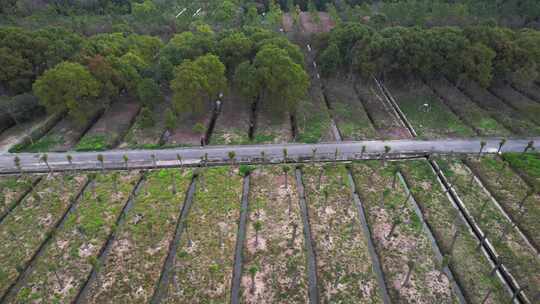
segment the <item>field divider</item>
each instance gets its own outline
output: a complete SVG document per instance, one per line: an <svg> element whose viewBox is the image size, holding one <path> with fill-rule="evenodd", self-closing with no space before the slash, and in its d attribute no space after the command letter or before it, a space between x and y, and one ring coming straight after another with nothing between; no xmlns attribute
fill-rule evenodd
<svg viewBox="0 0 540 304"><path fill-rule="evenodd" d="M111 145L113 148L117 148L123 141L126 136L129 132L131 128L132 128L138 117L142 109L142 105L141 107L140 105L137 111L130 120L129 123L129 127L128 127L124 130L123 134L120 134L115 141L111 143Z"/></svg>
<svg viewBox="0 0 540 304"><path fill-rule="evenodd" d="M316 258L315 251L313 245L313 239L311 231L308 212L302 177L302 171L296 167L295 171L298 195L301 214L303 222L303 230L304 234L308 265L308 279L309 283L308 294L310 304L316 304L320 303L318 285Z"/></svg>
<svg viewBox="0 0 540 304"><path fill-rule="evenodd" d="M4 213L0 214L0 225L6 217L28 196L42 179L43 177L39 176L36 180L33 181L31 186L14 201L7 209Z"/></svg>
<svg viewBox="0 0 540 304"><path fill-rule="evenodd" d="M184 227L184 224L189 214L196 189L197 176L194 175L191 182L185 197L184 203L180 211L175 230L175 234L170 243L168 254L163 265L159 280L158 281L150 302L152 304L160 303L166 296L167 288L169 284L171 270L174 266L177 251Z"/></svg>
<svg viewBox="0 0 540 304"><path fill-rule="evenodd" d="M28 262L24 266L24 270L20 272L17 278L8 288L2 297L0 297L0 303L6 303L16 295L23 285L35 266L37 260L43 253L54 237L57 230L63 226L68 217L78 206L84 193L90 184L96 182L88 177L87 179L71 202L62 215L56 222L52 228L38 248L33 254Z"/></svg>
<svg viewBox="0 0 540 304"><path fill-rule="evenodd" d="M115 225L118 229L125 221L127 212L132 208L136 197L140 190L144 182L145 178L145 173L143 172L138 180L117 219ZM87 294L91 285L92 281L95 280L98 274L98 268L94 264L90 273L82 285L72 303L85 303ZM100 250L98 254L97 263L98 265L102 265L111 249L113 243L116 237L117 233L117 229L112 229L105 243Z"/></svg>
<svg viewBox="0 0 540 304"><path fill-rule="evenodd" d="M399 170L396 174L397 174L400 181L406 193L409 198L408 202L412 205L414 211L422 223L423 228L429 239L431 243L433 251L438 262L441 263L443 262L443 256L440 248L435 237L434 236L429 225L425 220L424 215L417 202L405 178ZM450 282L452 289L458 300L460 304L466 304L467 302L460 287L455 278L450 268L446 265L443 269L443 271L447 277Z"/></svg>
<svg viewBox="0 0 540 304"><path fill-rule="evenodd" d="M231 303L236 304L240 303L240 294L241 282L243 266L243 251L245 242L246 232L246 226L248 214L249 202L250 174L248 174L244 176L243 185L243 189L241 203L240 219L239 222L237 237L235 252L234 264L231 287Z"/></svg>
<svg viewBox="0 0 540 304"><path fill-rule="evenodd" d="M495 250L489 239L482 231L479 226L469 212L454 188L449 182L437 163L433 160L428 158L428 162L437 179L445 191L448 197L471 232L478 242L481 243L481 247L484 254L493 268L497 267L496 271L497 275L512 297L517 292L519 292L515 298L515 303L532 303L525 295L515 279L505 266L503 262L499 260L499 256Z"/></svg>
<svg viewBox="0 0 540 304"><path fill-rule="evenodd" d="M385 278L381 263L372 238L363 203L361 201L356 188L356 183L350 168L347 168L347 173L352 196L356 206L364 235L365 239L366 238L369 254L371 258L373 266L373 269L377 278L380 293L385 304L390 304L391 302L387 287Z"/></svg>
<svg viewBox="0 0 540 304"><path fill-rule="evenodd" d="M496 207L502 214L512 225L526 244L533 250L536 256L539 257L539 253L537 249L529 239L523 232L519 227L519 226L506 211L498 201L486 187L483 181L475 171L468 160L463 160L464 167L466 168L473 177L475 181L489 198Z"/></svg>
<svg viewBox="0 0 540 304"><path fill-rule="evenodd" d="M390 105L394 113L400 120L410 133L412 137L416 137L418 136L412 125L408 120L405 115L399 107L397 103L391 94L385 86L374 76L372 76L375 82L383 94L383 95L387 101Z"/></svg>

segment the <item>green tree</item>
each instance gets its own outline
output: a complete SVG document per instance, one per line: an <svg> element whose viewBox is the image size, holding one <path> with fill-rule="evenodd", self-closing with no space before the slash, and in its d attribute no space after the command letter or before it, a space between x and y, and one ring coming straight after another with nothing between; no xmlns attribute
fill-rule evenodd
<svg viewBox="0 0 540 304"><path fill-rule="evenodd" d="M144 128L149 128L153 126L154 126L155 122L153 117L152 112L148 107L144 106L143 106L141 110L140 117L141 115L140 121L141 127Z"/></svg>
<svg viewBox="0 0 540 304"><path fill-rule="evenodd" d="M272 108L287 111L294 111L298 103L305 95L309 86L309 78L302 66L296 63L288 56L287 52L274 45L267 45L258 52L254 60L254 66L257 72L257 79L260 85L263 102L272 102Z"/></svg>
<svg viewBox="0 0 540 304"><path fill-rule="evenodd" d="M64 62L54 68L47 71L40 77L36 81L33 86L34 94L39 97L41 103L46 107L49 112L54 112L60 110L68 109L71 115L78 118L87 119L88 111L95 105L94 101L99 94L101 89L101 85L90 73L84 66L76 63Z"/></svg>
<svg viewBox="0 0 540 304"><path fill-rule="evenodd" d="M233 32L226 36L219 41L217 48L221 61L225 64L226 68L231 76L234 72L236 67L252 53L253 43L244 33L240 32Z"/></svg>
<svg viewBox="0 0 540 304"><path fill-rule="evenodd" d="M176 126L177 121L177 117L175 113L170 108L167 108L166 112L165 110L165 125L168 130L173 130Z"/></svg>
<svg viewBox="0 0 540 304"><path fill-rule="evenodd" d="M161 94L160 89L157 83L153 79L149 78L144 78L138 83L137 90L137 95L140 102L145 106L149 108L152 108L161 101Z"/></svg>

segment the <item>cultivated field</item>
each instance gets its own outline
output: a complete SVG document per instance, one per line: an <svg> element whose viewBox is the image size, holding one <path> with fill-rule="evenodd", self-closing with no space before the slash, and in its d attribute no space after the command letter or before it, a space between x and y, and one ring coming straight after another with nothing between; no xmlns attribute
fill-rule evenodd
<svg viewBox="0 0 540 304"><path fill-rule="evenodd" d="M534 166L540 158L534 153L482 157L421 159L409 161L359 161L351 163L322 163L157 169L143 172L123 171L72 172L1 177L0 258L0 297L7 303L38 303L83 301L93 303L117 303L128 297L132 303L227 302L236 294L242 303L305 303L315 296L325 303L349 301L356 303L381 303L383 298L410 303L459 303L462 296L470 303L508 303L514 294L508 290L528 286L519 294L522 299L533 299L539 292L540 263L538 256L537 222L539 197L530 191L540 176ZM235 266L241 270L238 281L232 279ZM242 208L243 193L247 193L247 209Z"/></svg>

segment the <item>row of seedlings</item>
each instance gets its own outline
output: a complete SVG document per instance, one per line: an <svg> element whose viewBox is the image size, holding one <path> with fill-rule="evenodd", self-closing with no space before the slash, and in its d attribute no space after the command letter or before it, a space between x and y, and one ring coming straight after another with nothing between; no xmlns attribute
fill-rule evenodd
<svg viewBox="0 0 540 304"><path fill-rule="evenodd" d="M369 224L372 229L372 235L378 253L380 257L386 281L392 300L398 302L435 303L433 302L452 303L457 301L452 289L451 283L445 275L443 271L444 266L434 256L430 241L424 231L421 220L414 211L409 202L409 198L399 181L397 173L398 167L393 164L381 164L376 161L354 163L352 169L358 191L364 203Z"/></svg>
<svg viewBox="0 0 540 304"><path fill-rule="evenodd" d="M494 197L508 215L524 233L536 249L540 248L540 235L538 232L540 229L540 207L540 195L533 190L524 180L509 167L508 163L495 156L485 156L480 159L476 158L470 158L465 161L469 167Z"/></svg>
<svg viewBox="0 0 540 304"><path fill-rule="evenodd" d="M116 229L115 225L128 199L140 177L137 173L124 173L115 172L103 174L98 173L80 199L78 206L69 216L54 236L51 243L37 259L29 274L18 288L20 290L12 302L21 303L37 302L42 303L68 303L72 302L91 271L96 265L98 256L114 229Z"/></svg>
<svg viewBox="0 0 540 304"><path fill-rule="evenodd" d="M484 252L479 240L475 238L469 227L464 224L457 208L430 166L428 162L419 160L400 163L400 168L413 195L423 213L426 220L439 244L444 257L441 266L447 265L452 271L465 296L466 300L471 303L508 303L510 299L502 283L497 276L497 272Z"/></svg>
<svg viewBox="0 0 540 304"><path fill-rule="evenodd" d="M318 284L321 301L325 303L381 303L382 299L369 254L367 241L364 237L361 224L347 185L348 171L343 165L329 165L312 165L306 166L302 169L311 228L317 260Z"/></svg>
<svg viewBox="0 0 540 304"><path fill-rule="evenodd" d="M192 204L186 219L183 223L182 232L174 263L171 267L171 277L163 303L226 303L230 301L233 268L238 221L241 207L242 183L243 178L239 173L239 168L235 166L204 168L199 172L197 184Z"/></svg>
<svg viewBox="0 0 540 304"><path fill-rule="evenodd" d="M27 195L41 178L42 177L38 177L30 175L16 175L12 176L0 176L0 224L4 217L23 199L25 195Z"/></svg>
<svg viewBox="0 0 540 304"><path fill-rule="evenodd" d="M437 80L432 80L428 82L429 85L443 102L462 120L468 125L476 131L478 135L485 136L510 136L512 133L496 120L490 116L490 114L472 101L451 83L445 77Z"/></svg>
<svg viewBox="0 0 540 304"><path fill-rule="evenodd" d="M520 287L525 288L525 294L531 299L540 293L540 261L536 251L519 232L514 222L507 218L497 205L488 192L484 190L478 180L465 164L460 159L440 159L438 162L443 172L462 200L468 212L482 231L498 255L498 262L504 265L517 282ZM520 212L526 212L525 208Z"/></svg>
<svg viewBox="0 0 540 304"><path fill-rule="evenodd" d="M489 114L506 128L517 135L529 136L535 134L540 134L540 127L527 119L524 114L514 110L488 91L475 82L469 81L459 83L458 88L479 106L489 113Z"/></svg>
<svg viewBox="0 0 540 304"><path fill-rule="evenodd" d="M476 134L471 128L462 123L458 117L443 103L423 81L416 79L412 79L409 81L386 81L385 86L391 93L396 100L400 108L412 124L419 137L428 138L453 137L469 137Z"/></svg>
<svg viewBox="0 0 540 304"><path fill-rule="evenodd" d="M72 175L60 174L50 174L43 177L41 182L6 216L0 225L0 297L2 297L27 266L44 241L53 233L56 225L74 202L77 196L86 184L88 178L84 175Z"/></svg>
<svg viewBox="0 0 540 304"><path fill-rule="evenodd" d="M144 184L134 203L133 207L127 212L124 224L119 227L110 251L103 261L99 263L97 276L89 282L86 291L83 295L82 301L86 303L116 303L129 297L131 303L146 303L152 296L160 276L163 264L166 258L171 240L174 236L176 224L184 201L184 194L192 178L192 170L172 169L162 169L149 172L146 177Z"/></svg>
<svg viewBox="0 0 540 304"><path fill-rule="evenodd" d="M506 153L502 155L503 158L518 175L520 175L527 184L534 190L538 190L540 187L540 154L536 153Z"/></svg>
<svg viewBox="0 0 540 304"><path fill-rule="evenodd" d="M294 169L285 165L261 166L253 171L250 176L251 180L246 235L246 240L243 253L244 258L241 297L241 303L306 303L308 299L307 259L305 251L305 240L303 234L303 225L296 185L294 179Z"/></svg>
<svg viewBox="0 0 540 304"><path fill-rule="evenodd" d="M356 95L352 82L344 76L336 76L324 79L325 87L324 92L331 108L331 112L335 121L344 140L353 140L351 141L377 138L377 132L373 126L361 102Z"/></svg>

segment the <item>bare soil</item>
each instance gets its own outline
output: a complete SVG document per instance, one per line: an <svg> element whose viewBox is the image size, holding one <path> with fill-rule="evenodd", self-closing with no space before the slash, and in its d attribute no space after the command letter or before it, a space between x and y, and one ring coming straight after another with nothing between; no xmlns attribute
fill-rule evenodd
<svg viewBox="0 0 540 304"><path fill-rule="evenodd" d="M299 18L302 31L308 33L319 33L328 32L335 27L335 23L331 19L328 13L324 12L318 12L319 17L320 21L314 20L309 12L302 12L299 14Z"/></svg>
<svg viewBox="0 0 540 304"><path fill-rule="evenodd" d="M249 142L248 133L249 132L251 107L252 102L238 96L233 89L229 89L229 93L224 96L221 111L216 121L212 136L210 138L210 144L216 145L227 144L244 144Z"/></svg>

